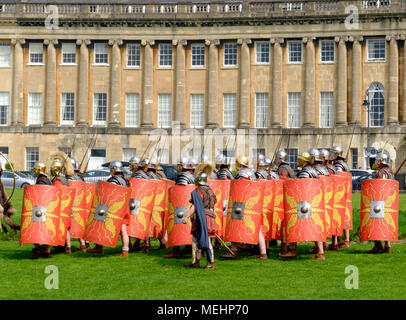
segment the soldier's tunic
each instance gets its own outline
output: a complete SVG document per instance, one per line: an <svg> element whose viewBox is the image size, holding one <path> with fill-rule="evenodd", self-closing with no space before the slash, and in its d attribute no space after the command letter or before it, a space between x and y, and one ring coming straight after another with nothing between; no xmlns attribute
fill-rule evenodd
<svg viewBox="0 0 406 320"><path fill-rule="evenodd" d="M299 172L298 177L299 178L318 178L319 176L319 175L316 170L312 167L310 166L306 166Z"/></svg>
<svg viewBox="0 0 406 320"><path fill-rule="evenodd" d="M217 173L217 179L220 180L234 180L234 178L231 172L228 168L221 168Z"/></svg>
<svg viewBox="0 0 406 320"><path fill-rule="evenodd" d="M150 179L150 178L147 173L144 172L144 170L140 169L138 170L134 173L133 178L146 179Z"/></svg>
<svg viewBox="0 0 406 320"><path fill-rule="evenodd" d="M258 180L269 180L271 179L270 175L267 171L263 169L260 169L256 171L255 174Z"/></svg>
<svg viewBox="0 0 406 320"><path fill-rule="evenodd" d="M279 166L277 171L277 175L278 173L279 177L290 178L295 178L296 176L295 172L293 170L289 165L288 163L284 162L282 162Z"/></svg>
<svg viewBox="0 0 406 320"><path fill-rule="evenodd" d="M254 170L251 169L247 167L241 167L235 177L236 180L248 180L255 181L257 180Z"/></svg>
<svg viewBox="0 0 406 320"><path fill-rule="evenodd" d="M65 176L67 180L76 181L83 181L84 183L84 179L79 175L75 174L76 175L67 175Z"/></svg>
<svg viewBox="0 0 406 320"><path fill-rule="evenodd" d="M375 174L375 178L378 179L387 179L394 180L395 178L393 173L390 167L386 165L383 165L382 167L378 169L378 170Z"/></svg>
<svg viewBox="0 0 406 320"><path fill-rule="evenodd" d="M330 174L328 168L322 164L316 164L316 165L312 167L315 169L319 176L330 176Z"/></svg>
<svg viewBox="0 0 406 320"><path fill-rule="evenodd" d="M127 181L125 180L123 176L119 175L115 174L117 175L114 175L107 180L107 182L116 184L117 185L123 186L127 187L128 185ZM130 215L129 211L128 211L123 220L123 224L129 225Z"/></svg>
<svg viewBox="0 0 406 320"><path fill-rule="evenodd" d="M66 178L62 176L59 176L55 177L52 184L55 186L61 185L66 186L68 186L68 183Z"/></svg>
<svg viewBox="0 0 406 320"><path fill-rule="evenodd" d="M214 207L217 201L216 197L210 186L206 185L200 185L196 190L202 198L206 216L206 220L208 232L209 236L214 236L216 231L216 225L215 218ZM192 224L191 231L192 235L196 237L196 228L197 230L196 222L196 218L194 213L191 219ZM193 202L193 198L191 198L190 203L194 204Z"/></svg>

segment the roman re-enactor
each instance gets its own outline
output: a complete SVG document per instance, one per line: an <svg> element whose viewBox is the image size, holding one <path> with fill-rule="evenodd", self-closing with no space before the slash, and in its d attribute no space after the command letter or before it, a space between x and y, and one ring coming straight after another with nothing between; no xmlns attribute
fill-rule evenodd
<svg viewBox="0 0 406 320"><path fill-rule="evenodd" d="M17 230L20 230L20 226L17 225L10 217L16 213L16 211L9 200L9 196L1 180L0 178L0 219L1 220L5 219L4 220L5 223L15 232L17 232ZM7 227L2 228L4 227L0 224L0 230L4 230L7 234L8 230ZM0 165L0 177L1 178L3 171L3 170Z"/></svg>
<svg viewBox="0 0 406 320"><path fill-rule="evenodd" d="M294 172L287 161L287 154L284 150L280 150L276 153L274 163L277 168L277 174L282 178L295 178L296 176L295 172Z"/></svg>
<svg viewBox="0 0 406 320"><path fill-rule="evenodd" d="M395 180L395 177L393 173L391 168L389 156L382 152L377 154L375 161L375 167L378 169L375 173L375 179L380 179ZM371 253L391 253L390 241L384 241L386 246L382 247L382 241L374 241L374 247L366 252Z"/></svg>
<svg viewBox="0 0 406 320"><path fill-rule="evenodd" d="M126 187L128 186L124 176L122 162L114 160L110 163L109 167L111 175L107 182ZM124 257L128 257L129 247L129 238L127 232L127 226L129 223L129 210L127 214L126 214L122 223L121 229L122 243L123 243L122 250L120 256ZM98 244L97 243L93 249L88 249L87 252L92 253L103 253L103 246Z"/></svg>
<svg viewBox="0 0 406 320"><path fill-rule="evenodd" d="M35 184L42 185L47 185L51 186L52 184L51 180L47 177L46 172L46 165L40 162L37 162L34 166L33 173L36 178L37 178ZM32 254L29 259L36 259L40 257L48 258L51 257L51 247L50 245L46 245L34 244L34 249L32 250Z"/></svg>
<svg viewBox="0 0 406 320"><path fill-rule="evenodd" d="M207 182L208 175L202 171L196 178L195 183L198 187L198 188L192 191L191 200L192 205L183 219L183 223L187 223L188 219L192 216L192 225L191 229L192 237L192 256L193 260L192 263L184 265L187 267L191 267L200 268L201 251L205 253L208 264L204 269L215 269L213 248L210 240L210 236L215 234L215 228L210 227L215 225L215 219L214 208L216 201L216 197L213 191Z"/></svg>

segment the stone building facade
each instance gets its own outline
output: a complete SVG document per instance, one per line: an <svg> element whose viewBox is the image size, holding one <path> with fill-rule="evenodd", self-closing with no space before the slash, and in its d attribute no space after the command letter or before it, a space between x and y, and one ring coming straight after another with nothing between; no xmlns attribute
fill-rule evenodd
<svg viewBox="0 0 406 320"><path fill-rule="evenodd" d="M173 162L181 150L205 146L204 152L213 159L218 151L231 155L245 154L252 156L258 150L272 156L278 146L289 149L290 161L294 162L297 154L316 146L320 148L341 144L353 168L366 167L365 154L369 131L370 143L383 142L397 151L396 168L406 156L406 62L405 46L406 26L406 2L401 0L328 0L204 1L200 3L147 1L52 1L53 8L47 1L22 1L0 0L0 151L7 153L18 170L30 170L36 160L47 162L48 155L59 149L70 153L80 161L87 152L93 157L88 168L96 167L99 163L116 159L127 160L132 155L158 153L162 162ZM368 113L364 101L369 88L370 126L368 131ZM241 139L235 139L238 130ZM186 135L192 135L192 144Z"/></svg>

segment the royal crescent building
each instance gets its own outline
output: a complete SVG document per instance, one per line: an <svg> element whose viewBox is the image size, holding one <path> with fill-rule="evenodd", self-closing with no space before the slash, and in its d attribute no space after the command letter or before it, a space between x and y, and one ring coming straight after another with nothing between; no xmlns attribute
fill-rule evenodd
<svg viewBox="0 0 406 320"><path fill-rule="evenodd" d="M175 162L173 148L182 149L190 141L182 138L185 132L192 132L192 141L197 136L211 158L219 151L232 158L234 151L248 155L262 152L271 157L277 148L288 149L289 162L295 164L298 154L312 147L325 148L340 144L351 168L366 168L367 145L371 146L370 158L377 151L372 148L373 143L385 143L396 151L395 169L406 156L406 57L405 50L406 28L406 0L312 0L290 1L273 0L251 1L182 1L126 0L110 1L84 0L24 1L0 0L0 151L8 155L17 170L31 170L37 160L45 162L53 151L62 150L81 161L85 154L92 156L88 169L110 160L128 160L132 155L142 156L147 150L156 152L164 163ZM216 152L211 134L222 139L224 147ZM160 132L157 144L151 148L151 133ZM235 137L238 131L242 140L254 142L242 144Z"/></svg>

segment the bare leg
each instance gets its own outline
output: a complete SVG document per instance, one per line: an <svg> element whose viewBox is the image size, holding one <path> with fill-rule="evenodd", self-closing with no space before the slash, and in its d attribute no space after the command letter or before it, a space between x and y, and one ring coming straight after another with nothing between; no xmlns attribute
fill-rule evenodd
<svg viewBox="0 0 406 320"><path fill-rule="evenodd" d="M127 226L124 224L122 224L121 230L122 242L123 244L122 251L129 251L129 237L127 233Z"/></svg>
<svg viewBox="0 0 406 320"><path fill-rule="evenodd" d="M260 252L260 255L256 257L256 259L260 259L264 260L267 259L266 247L266 243L265 239L261 230L259 231L258 244Z"/></svg>

